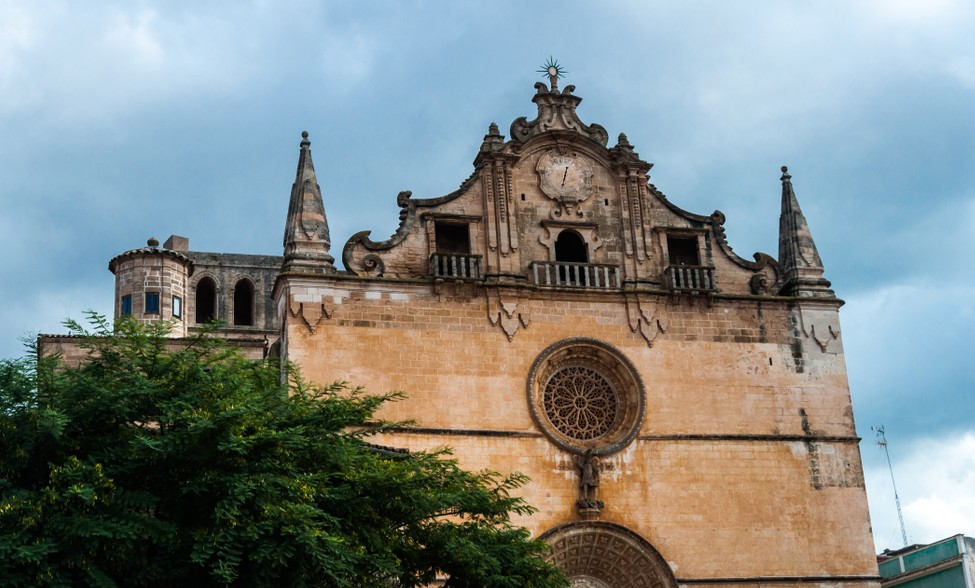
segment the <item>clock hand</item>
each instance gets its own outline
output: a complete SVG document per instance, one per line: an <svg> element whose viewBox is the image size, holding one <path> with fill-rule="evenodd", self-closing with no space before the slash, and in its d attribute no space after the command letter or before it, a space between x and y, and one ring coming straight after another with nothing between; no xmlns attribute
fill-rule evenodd
<svg viewBox="0 0 975 588"><path fill-rule="evenodd" d="M567 174L569 167L567 166L566 165L562 181L562 186L563 188L566 180Z"/></svg>

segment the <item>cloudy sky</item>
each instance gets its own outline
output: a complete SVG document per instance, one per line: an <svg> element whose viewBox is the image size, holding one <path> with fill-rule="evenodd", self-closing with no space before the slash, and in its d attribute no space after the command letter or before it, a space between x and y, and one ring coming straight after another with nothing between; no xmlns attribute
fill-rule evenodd
<svg viewBox="0 0 975 588"><path fill-rule="evenodd" d="M956 533L975 535L975 351L975 283L970 242L975 224L975 4L968 0L702 1L413 2L175 1L103 0L97 3L38 0L0 0L0 356L20 356L22 336L61 331L60 320L91 308L110 315L114 281L105 264L114 254L175 233L188 236L194 250L278 254L301 131L308 129L336 247L362 228L384 239L397 225L396 192L409 188L418 198L445 195L469 175L477 147L492 121L505 132L514 118L535 115L531 100L539 66L551 55L560 61L583 100L580 118L605 126L612 138L624 131L641 156L655 164L652 180L674 203L700 214L723 210L730 244L745 258L755 251L777 252L780 165L787 164L835 290L847 302L841 316L877 548L901 546L889 472L870 427L884 425L910 542L929 542Z"/></svg>

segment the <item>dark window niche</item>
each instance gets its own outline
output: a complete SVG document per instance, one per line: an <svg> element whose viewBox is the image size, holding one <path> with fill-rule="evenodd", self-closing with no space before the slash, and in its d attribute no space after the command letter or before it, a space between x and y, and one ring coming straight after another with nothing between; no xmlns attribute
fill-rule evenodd
<svg viewBox="0 0 975 588"><path fill-rule="evenodd" d="M121 315L132 315L132 299L131 295L124 295L121 300Z"/></svg>
<svg viewBox="0 0 975 588"><path fill-rule="evenodd" d="M668 235L667 241L669 256L669 263L673 266L678 265L697 266L701 265L698 250L698 238L694 236L676 236Z"/></svg>
<svg viewBox="0 0 975 588"><path fill-rule="evenodd" d="M211 278L205 277L196 285L195 304L195 323L206 323L216 319L216 284Z"/></svg>
<svg viewBox="0 0 975 588"><path fill-rule="evenodd" d="M234 291L234 324L244 326L253 326L254 287L250 280L242 279L237 282Z"/></svg>
<svg viewBox="0 0 975 588"><path fill-rule="evenodd" d="M555 243L555 260L559 262L582 263L588 263L588 254L586 244L581 236L573 230L568 229L560 232Z"/></svg>
<svg viewBox="0 0 975 588"><path fill-rule="evenodd" d="M454 223L437 221L435 225L436 252L443 254L467 255L471 253L469 226L465 223Z"/></svg>

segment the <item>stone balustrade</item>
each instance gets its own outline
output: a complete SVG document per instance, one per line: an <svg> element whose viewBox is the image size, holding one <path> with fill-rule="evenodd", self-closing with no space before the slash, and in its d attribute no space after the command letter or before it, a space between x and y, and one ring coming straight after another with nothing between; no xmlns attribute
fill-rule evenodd
<svg viewBox="0 0 975 588"><path fill-rule="evenodd" d="M534 284L541 286L555 286L577 288L609 289L622 287L619 266L609 265L582 263L533 261L530 265L530 271Z"/></svg>
<svg viewBox="0 0 975 588"><path fill-rule="evenodd" d="M670 266L665 269L665 273L667 286L670 290L677 291L712 292L717 290L716 282L714 276L714 268L705 266L694 266L681 265L677 266Z"/></svg>
<svg viewBox="0 0 975 588"><path fill-rule="evenodd" d="M433 253L430 258L431 275L437 278L445 279L476 280L481 279L481 255Z"/></svg>

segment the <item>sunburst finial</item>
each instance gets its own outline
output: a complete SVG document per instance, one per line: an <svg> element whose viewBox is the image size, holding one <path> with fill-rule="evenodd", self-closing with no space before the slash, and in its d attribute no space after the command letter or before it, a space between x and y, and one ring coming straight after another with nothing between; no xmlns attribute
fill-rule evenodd
<svg viewBox="0 0 975 588"><path fill-rule="evenodd" d="M568 73L551 55L543 65L543 66L536 71L543 74L543 80L545 75L549 78L551 89L554 93L558 88L558 79Z"/></svg>

